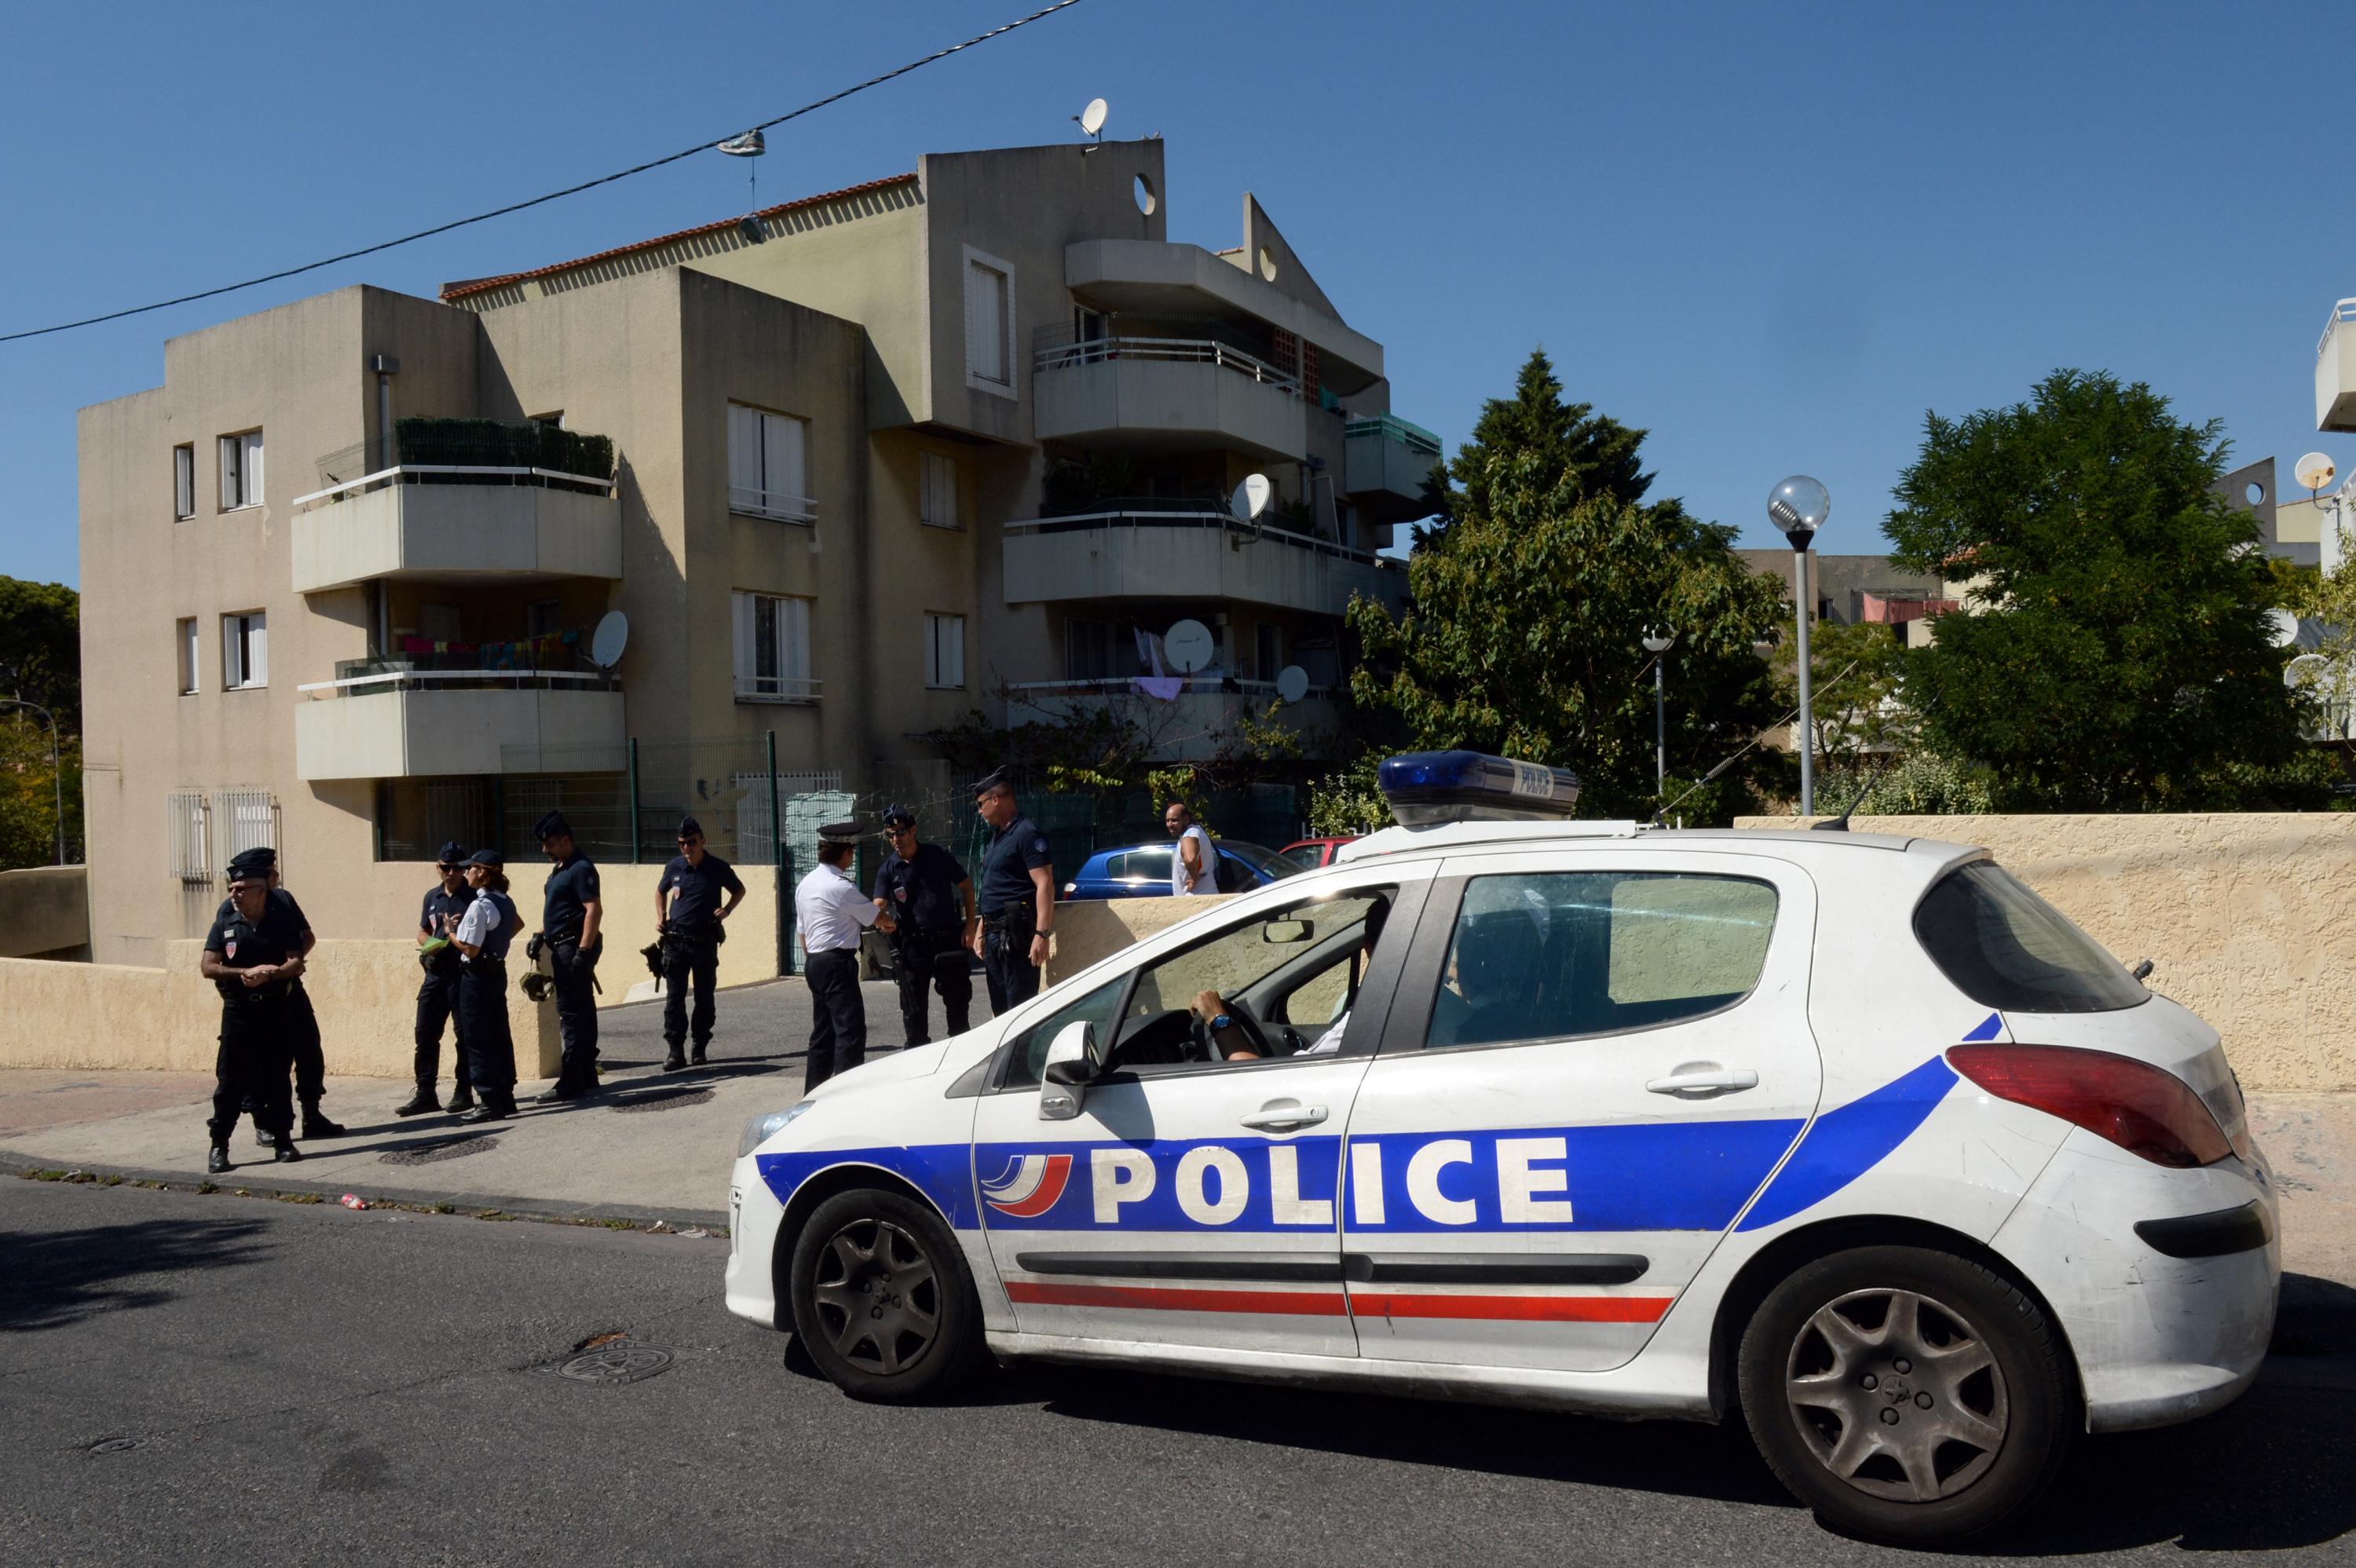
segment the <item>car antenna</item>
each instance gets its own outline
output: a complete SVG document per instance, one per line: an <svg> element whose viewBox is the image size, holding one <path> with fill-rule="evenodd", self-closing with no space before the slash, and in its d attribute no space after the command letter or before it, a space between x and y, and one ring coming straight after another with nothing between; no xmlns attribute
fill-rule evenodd
<svg viewBox="0 0 2356 1568"><path fill-rule="evenodd" d="M1812 824L1810 831L1850 832L1850 820L1859 805L1890 765L1886 757L1853 795L1843 813L1837 819Z"/></svg>

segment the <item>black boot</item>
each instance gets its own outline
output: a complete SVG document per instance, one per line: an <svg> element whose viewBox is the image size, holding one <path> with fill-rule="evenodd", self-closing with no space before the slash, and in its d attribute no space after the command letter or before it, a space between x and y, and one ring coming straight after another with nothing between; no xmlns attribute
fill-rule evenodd
<svg viewBox="0 0 2356 1568"><path fill-rule="evenodd" d="M662 1072L669 1072L678 1071L688 1065L680 1041L669 1041L668 1047L668 1053L662 1064Z"/></svg>
<svg viewBox="0 0 2356 1568"><path fill-rule="evenodd" d="M513 1112L512 1105L504 1106L487 1099L458 1118L462 1124L470 1125L507 1119Z"/></svg>
<svg viewBox="0 0 2356 1568"><path fill-rule="evenodd" d="M229 1172L233 1169L229 1155L229 1151L225 1145L214 1144L210 1147L208 1158L208 1173L212 1174L220 1174Z"/></svg>
<svg viewBox="0 0 2356 1568"><path fill-rule="evenodd" d="M430 1083L419 1086L412 1099L395 1109L394 1115L403 1117L439 1112L444 1108L434 1086Z"/></svg>
<svg viewBox="0 0 2356 1568"><path fill-rule="evenodd" d="M257 1144L265 1148L275 1147L277 1137L273 1133L257 1126L255 1136Z"/></svg>
<svg viewBox="0 0 2356 1568"><path fill-rule="evenodd" d="M302 1116L301 1132L303 1137L312 1139L341 1136L346 1135L347 1128L327 1118L320 1110L316 1099L304 1102Z"/></svg>
<svg viewBox="0 0 2356 1568"><path fill-rule="evenodd" d="M700 1042L692 1046L689 1061L691 1065L705 1065L707 1061L707 1043Z"/></svg>
<svg viewBox="0 0 2356 1568"><path fill-rule="evenodd" d="M290 1136L282 1136L277 1142L273 1157L276 1163L290 1163L298 1162L305 1158Z"/></svg>
<svg viewBox="0 0 2356 1568"><path fill-rule="evenodd" d="M474 1108L477 1101L470 1085L463 1085L455 1089L453 1094L444 1108L452 1113L462 1113Z"/></svg>

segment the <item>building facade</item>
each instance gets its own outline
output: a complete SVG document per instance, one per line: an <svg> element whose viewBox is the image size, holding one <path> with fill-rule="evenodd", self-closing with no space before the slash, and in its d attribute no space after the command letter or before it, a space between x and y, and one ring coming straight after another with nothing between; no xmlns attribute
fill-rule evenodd
<svg viewBox="0 0 2356 1568"><path fill-rule="evenodd" d="M1398 603L1405 572L1376 551L1418 515L1438 441L1391 414L1381 346L1351 327L1248 195L1238 247L1216 251L1170 240L1159 140L926 155L916 172L549 267L448 285L436 301L353 286L169 340L164 385L81 411L80 424L86 756L94 954L102 961L154 961L158 943L202 930L228 854L252 841L276 844L323 934L403 932L438 835L509 841L564 779L619 776L634 747L712 747L753 759L775 735L779 771L868 789L923 773L926 734L980 713L992 724L1111 707L1137 720L1163 756L1204 756L1286 678L1309 689L1280 716L1309 731L1331 724L1351 595ZM1192 673L1173 668L1159 635L1183 618L1211 629L1209 657ZM627 650L608 668L591 657L595 627L621 611ZM1227 497L1252 473L1270 481L1268 509L1238 522Z"/></svg>

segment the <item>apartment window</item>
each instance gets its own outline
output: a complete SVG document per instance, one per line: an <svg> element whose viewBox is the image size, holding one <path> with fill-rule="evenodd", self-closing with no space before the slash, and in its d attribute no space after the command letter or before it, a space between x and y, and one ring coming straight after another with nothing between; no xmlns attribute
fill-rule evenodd
<svg viewBox="0 0 2356 1568"><path fill-rule="evenodd" d="M192 695L198 692L199 677L198 622L194 617L178 620L176 628L176 638L178 670L178 688L181 695Z"/></svg>
<svg viewBox="0 0 2356 1568"><path fill-rule="evenodd" d="M1260 623L1255 628L1256 677L1264 681L1273 681L1282 667L1281 628L1271 623Z"/></svg>
<svg viewBox="0 0 2356 1568"><path fill-rule="evenodd" d="M562 601L556 600L533 601L527 605L526 624L527 637L537 638L561 631Z"/></svg>
<svg viewBox="0 0 2356 1568"><path fill-rule="evenodd" d="M966 325L968 386L1008 397L1013 396L1014 324L1012 295L1012 271L1010 264L966 248Z"/></svg>
<svg viewBox="0 0 2356 1568"><path fill-rule="evenodd" d="M175 491L175 515L177 519L185 520L194 517L196 509L196 473L193 443L183 443L173 448Z"/></svg>
<svg viewBox="0 0 2356 1568"><path fill-rule="evenodd" d="M737 592L733 594L735 696L738 701L809 702L817 699L819 685L810 673L809 600Z"/></svg>
<svg viewBox="0 0 2356 1568"><path fill-rule="evenodd" d="M549 412L528 415L528 422L551 426L560 429L564 429L564 412L561 410Z"/></svg>
<svg viewBox="0 0 2356 1568"><path fill-rule="evenodd" d="M1115 676L1114 651L1118 628L1107 623L1076 619L1066 621L1066 679L1076 681L1107 679Z"/></svg>
<svg viewBox="0 0 2356 1568"><path fill-rule="evenodd" d="M207 797L198 791L177 791L166 794L167 836L171 874L185 884L195 884L209 894L211 873Z"/></svg>
<svg viewBox="0 0 2356 1568"><path fill-rule="evenodd" d="M926 452L920 455L920 519L925 525L952 529L958 527L958 501L959 464L953 456Z"/></svg>
<svg viewBox="0 0 2356 1568"><path fill-rule="evenodd" d="M230 690L260 688L267 685L266 616L262 611L227 614L222 617L223 648L223 688Z"/></svg>
<svg viewBox="0 0 2356 1568"><path fill-rule="evenodd" d="M226 511L262 505L263 496L263 456L262 432L257 430L218 438L220 488L220 509Z"/></svg>
<svg viewBox="0 0 2356 1568"><path fill-rule="evenodd" d="M729 405L730 510L783 521L814 523L815 501L808 496L806 464L808 420L733 403Z"/></svg>
<svg viewBox="0 0 2356 1568"><path fill-rule="evenodd" d="M938 688L961 688L965 686L964 669L965 616L926 613L925 617L926 686Z"/></svg>

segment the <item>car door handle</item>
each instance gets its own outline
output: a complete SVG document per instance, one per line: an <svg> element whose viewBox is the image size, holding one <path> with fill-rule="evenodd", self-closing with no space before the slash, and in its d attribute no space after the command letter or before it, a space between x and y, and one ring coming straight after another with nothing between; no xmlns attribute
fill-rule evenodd
<svg viewBox="0 0 2356 1568"><path fill-rule="evenodd" d="M1650 1093L1667 1094L1711 1094L1741 1091L1755 1087L1759 1082L1757 1072L1748 1069L1722 1069L1705 1064L1694 1064L1666 1076L1648 1081L1645 1086Z"/></svg>
<svg viewBox="0 0 2356 1568"><path fill-rule="evenodd" d="M1239 1118L1242 1125L1258 1129L1287 1129L1321 1123L1327 1118L1328 1111L1323 1105L1303 1105L1290 1102L1269 1104Z"/></svg>

